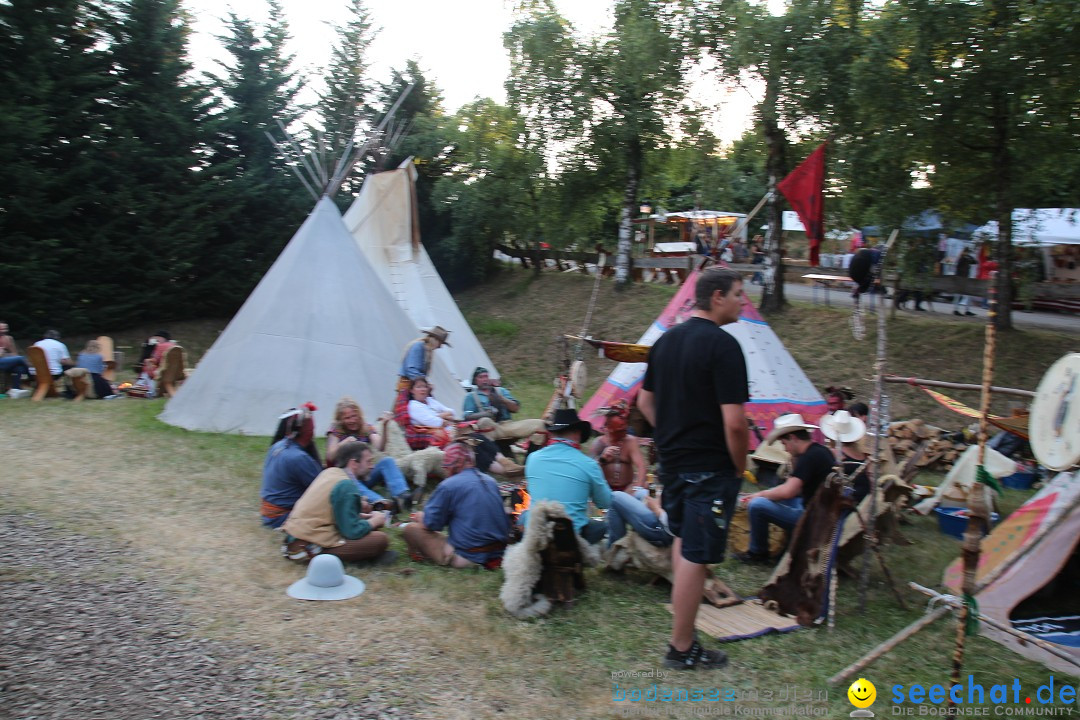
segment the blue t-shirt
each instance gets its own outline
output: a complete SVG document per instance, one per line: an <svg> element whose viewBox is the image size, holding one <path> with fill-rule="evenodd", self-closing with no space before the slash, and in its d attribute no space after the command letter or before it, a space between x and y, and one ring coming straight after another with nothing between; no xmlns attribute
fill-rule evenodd
<svg viewBox="0 0 1080 720"><path fill-rule="evenodd" d="M105 362L103 356L98 353L80 353L77 358L77 367L82 368L93 374L103 374L105 370Z"/></svg>
<svg viewBox="0 0 1080 720"><path fill-rule="evenodd" d="M322 470L318 462L291 439L285 438L272 445L265 460L260 497L268 502L279 507L291 509ZM284 523L288 516L287 514L277 518L262 518L262 523L275 529Z"/></svg>
<svg viewBox="0 0 1080 720"><path fill-rule="evenodd" d="M425 365L425 354L426 348L424 340L420 339L413 342L408 348L403 359L402 365L399 371L400 375L411 380L419 377L423 377L427 375L428 369Z"/></svg>
<svg viewBox="0 0 1080 720"><path fill-rule="evenodd" d="M555 443L533 453L527 457L525 467L527 487L531 502L553 500L562 503L576 530L580 531L588 522L587 505L590 498L597 508L609 508L611 500L611 491L598 463L581 451L565 443ZM523 514L522 522L528 522Z"/></svg>
<svg viewBox="0 0 1080 720"><path fill-rule="evenodd" d="M491 558L503 556L504 548L481 553L469 553L467 549L483 547L495 543L504 543L508 540L510 525L498 487L493 479L474 468L466 468L459 473L443 480L425 504L423 512L423 525L430 530L438 531L449 525L448 540L458 554L473 562L482 563Z"/></svg>

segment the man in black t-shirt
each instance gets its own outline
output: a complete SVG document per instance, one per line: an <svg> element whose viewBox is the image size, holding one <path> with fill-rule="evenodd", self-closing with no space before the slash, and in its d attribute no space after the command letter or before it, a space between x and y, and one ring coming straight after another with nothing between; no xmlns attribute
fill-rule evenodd
<svg viewBox="0 0 1080 720"><path fill-rule="evenodd" d="M745 358L737 341L719 326L737 321L745 299L741 275L729 269L714 267L703 272L697 280L693 316L660 337L650 350L647 372L637 401L640 411L655 428L654 442L659 454L663 509L667 512L670 531L676 536L672 549L674 580L672 590L673 630L664 665L673 669L714 668L727 664L724 652L704 649L695 638L694 623L701 602L708 564L724 560L727 522L733 514L748 449L748 431L743 404L749 400ZM714 504L723 511L723 523L714 513Z"/></svg>
<svg viewBox="0 0 1080 720"><path fill-rule="evenodd" d="M793 469L784 484L745 496L741 501L748 504L750 539L748 551L738 556L741 561L753 564L765 564L769 562L768 543L768 527L770 523L788 530L794 528L807 505L834 468L835 458L829 449L811 439L810 430L817 429L816 425L806 424L800 414L788 414L777 418L765 444L778 441L793 458Z"/></svg>

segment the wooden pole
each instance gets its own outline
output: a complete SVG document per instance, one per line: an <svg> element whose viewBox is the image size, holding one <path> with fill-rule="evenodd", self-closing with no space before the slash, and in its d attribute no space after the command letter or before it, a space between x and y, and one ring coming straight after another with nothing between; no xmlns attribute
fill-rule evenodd
<svg viewBox="0 0 1080 720"><path fill-rule="evenodd" d="M902 383L934 387L965 390L982 390L983 385L950 382L892 375L887 375L883 378L886 383ZM1001 395L1011 395L1023 397L1034 398L1036 393L1032 391L996 386L991 386L990 389L993 393Z"/></svg>
<svg viewBox="0 0 1080 720"><path fill-rule="evenodd" d="M992 281L990 287L990 306L985 332L982 391L980 409L976 480L969 493L967 525L963 537L962 555L963 569L962 591L965 599L957 620L956 639L952 662L951 685L960 684L968 628L976 591L976 573L981 550L981 541L989 526L989 505L986 486L979 478L984 469L984 465L987 436L987 417L990 405L996 341L996 292ZM947 717L956 717L957 707L950 694L947 709Z"/></svg>
<svg viewBox="0 0 1080 720"><path fill-rule="evenodd" d="M881 444L888 431L888 419L883 412L883 382L887 351L887 335L885 314L882 307L877 314L878 325L877 352L875 367L875 400L871 418L875 433L869 474L869 490L871 498L870 511L871 520L866 527L860 583L859 613L864 615L869 584L870 550L877 542L876 519L877 490L879 485ZM895 241L899 230L894 228L886 246L886 251Z"/></svg>
<svg viewBox="0 0 1080 720"><path fill-rule="evenodd" d="M1018 638L1026 643L1030 643L1080 668L1080 663L1075 656L1062 650L1058 646L999 622L980 613L978 617L980 621L998 630ZM964 604L952 596L944 595L913 582L908 582L910 587L955 609L961 608Z"/></svg>

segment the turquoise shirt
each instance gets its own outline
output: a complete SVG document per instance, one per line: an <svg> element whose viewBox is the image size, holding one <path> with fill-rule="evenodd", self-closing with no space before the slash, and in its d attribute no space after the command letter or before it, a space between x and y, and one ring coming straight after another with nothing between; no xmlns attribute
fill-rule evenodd
<svg viewBox="0 0 1080 720"><path fill-rule="evenodd" d="M579 532L588 523L587 506L589 499L599 508L609 508L611 500L611 491L596 460L568 444L556 443L533 453L526 458L525 473L530 501L553 500L562 503L575 528ZM522 522L527 522L527 518L523 517Z"/></svg>

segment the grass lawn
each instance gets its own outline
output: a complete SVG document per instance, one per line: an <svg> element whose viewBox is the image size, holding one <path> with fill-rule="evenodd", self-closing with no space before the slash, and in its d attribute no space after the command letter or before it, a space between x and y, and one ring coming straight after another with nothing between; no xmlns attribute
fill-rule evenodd
<svg viewBox="0 0 1080 720"><path fill-rule="evenodd" d="M115 540L128 548L127 569L160 583L185 607L192 634L242 646L287 663L312 647L328 659L350 658L363 680L350 685L350 699L390 698L404 717L598 718L616 716L625 704L612 702L613 681L624 689L649 685L653 680L613 678L614 673L658 668L670 625L666 589L633 572L622 577L589 570L589 590L573 608L530 623L510 619L497 603L501 573L454 572L400 561L396 567L348 570L368 583L365 595L345 603L298 603L283 592L303 571L279 558L276 536L258 526L258 488L267 439L187 432L156 421L164 402L128 399L106 402L0 403L0 449L7 469L0 487L0 512L34 514L66 530ZM842 688L827 687L826 679L923 613L924 596L902 589L910 608L901 611L874 564L865 612L860 613L857 583L840 583L836 626L747 641L727 647L732 664L725 670L664 679L673 687L720 688L744 701L710 706L713 711L784 706L782 691L813 692L818 717L845 718L852 709ZM525 415L538 413L551 397L551 377L562 368L561 333L579 331L592 288L591 279L550 274L537 281L521 272L504 272L487 286L464 293L459 301L500 371L525 405ZM797 306L770 322L817 386L846 383L867 398L875 344L873 334L861 343L851 339L842 310ZM891 323L890 367L902 374L978 383L981 353L981 329L944 320L902 318ZM889 686L948 682L955 624L947 619L899 647L863 673L878 689L877 713L888 713ZM603 283L590 333L597 337L635 341L671 295L670 288L636 286L619 294ZM959 554L959 543L939 533L932 518L917 518L903 530L916 544L884 551L895 580L937 586L944 566ZM1015 332L1001 338L996 384L1033 389L1046 367L1075 345L1075 337ZM1031 692L1052 674L988 640L970 640L963 670L985 686L1019 680ZM937 424L958 428L962 422L913 389L894 387L894 419L920 415ZM769 571L728 562L718 567L718 575L741 593L752 594L765 582ZM169 328L191 350L208 347L224 323L206 322ZM589 359L593 387L611 370L611 362ZM339 680L311 673L308 690L315 693ZM1005 510L1015 509L1028 494L1009 490ZM115 333L132 345L146 330ZM392 530L394 548L405 549L397 530Z"/></svg>

